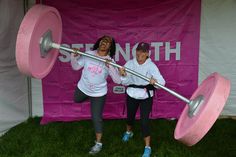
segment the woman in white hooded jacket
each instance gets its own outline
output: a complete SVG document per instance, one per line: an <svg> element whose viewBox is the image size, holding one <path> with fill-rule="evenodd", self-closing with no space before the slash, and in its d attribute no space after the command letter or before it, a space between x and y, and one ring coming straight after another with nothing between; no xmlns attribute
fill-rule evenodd
<svg viewBox="0 0 236 157"><path fill-rule="evenodd" d="M124 68L119 69L121 77L121 84L128 86L126 91L127 95L127 120L126 131L123 136L122 141L127 142L133 136L132 127L134 123L136 114L138 107L140 107L141 127L145 145L143 157L150 157L151 153L150 140L151 140L149 124L149 115L152 109L153 99L155 87L152 85L156 82L164 86L165 85L165 81L156 65L153 63L149 57L149 47L150 47L148 43L140 42L137 47L136 52L136 57L125 64L124 67L135 71L149 78L151 78L149 82L129 73L126 73Z"/></svg>

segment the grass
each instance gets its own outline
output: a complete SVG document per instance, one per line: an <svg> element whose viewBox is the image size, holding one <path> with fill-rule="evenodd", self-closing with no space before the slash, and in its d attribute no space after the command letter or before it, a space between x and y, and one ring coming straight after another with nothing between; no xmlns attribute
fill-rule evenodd
<svg viewBox="0 0 236 157"><path fill-rule="evenodd" d="M40 125L40 117L31 118L27 121L18 125L7 132L4 136L0 137L0 157L89 157L88 152L94 141L94 132L91 121L67 122L68 123L61 122L57 122L44 125ZM191 147L186 146L174 139L173 134L176 123L176 121L170 121L161 119L151 121L152 131L152 151L153 149L152 157L230 157L236 157L236 121L229 119L221 119L217 121L205 137L197 144ZM140 131L140 121L136 122L134 131L135 135L132 140L127 143L123 143L121 140L122 133L124 132L125 124L125 120L106 120L104 123L104 133L103 142L104 146L102 151L95 157L140 157L143 151L143 142Z"/></svg>

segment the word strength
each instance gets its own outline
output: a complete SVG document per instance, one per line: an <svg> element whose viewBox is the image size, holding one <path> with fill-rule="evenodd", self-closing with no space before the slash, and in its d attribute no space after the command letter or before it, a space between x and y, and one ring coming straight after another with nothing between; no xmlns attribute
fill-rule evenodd
<svg viewBox="0 0 236 157"><path fill-rule="evenodd" d="M177 61L181 59L181 42L169 43L171 42L151 42L150 45L150 49L149 54L151 58L155 61L159 61L160 60L160 55L162 52L163 57L161 57L161 59L163 59L166 61L172 60L176 60ZM130 43L125 43L123 48L119 43L116 43L116 50L115 61L119 61L122 57L125 61L127 61L131 59L135 56L136 50L138 43L132 46ZM64 46L70 48L76 48L83 52L86 51L91 50L93 46L93 44L70 44L72 45L65 44L61 44ZM59 60L62 62L70 62L70 53L66 51L62 50L60 50Z"/></svg>

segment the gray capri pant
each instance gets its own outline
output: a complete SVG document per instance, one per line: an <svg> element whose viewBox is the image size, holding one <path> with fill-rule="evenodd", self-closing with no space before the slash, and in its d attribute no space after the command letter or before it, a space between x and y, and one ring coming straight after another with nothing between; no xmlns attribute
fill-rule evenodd
<svg viewBox="0 0 236 157"><path fill-rule="evenodd" d="M91 111L92 119L96 134L97 133L102 133L103 122L102 117L104 105L105 103L106 95L99 97L92 97L85 94L77 87L75 90L74 95L74 102L79 103L80 103L88 99L90 99L90 103L91 103L90 107Z"/></svg>

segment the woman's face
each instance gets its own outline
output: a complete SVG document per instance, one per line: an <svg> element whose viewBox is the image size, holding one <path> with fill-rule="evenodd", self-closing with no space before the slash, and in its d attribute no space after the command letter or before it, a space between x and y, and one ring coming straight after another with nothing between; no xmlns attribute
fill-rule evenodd
<svg viewBox="0 0 236 157"><path fill-rule="evenodd" d="M108 36L104 36L106 37L103 37L99 44L99 51L102 51L106 53L105 55L107 55L108 51L109 52L112 42L112 38Z"/></svg>
<svg viewBox="0 0 236 157"><path fill-rule="evenodd" d="M149 54L148 52L144 52L141 50L137 50L136 53L136 59L138 63L138 64L142 65L141 64L145 63L146 59L148 58Z"/></svg>

